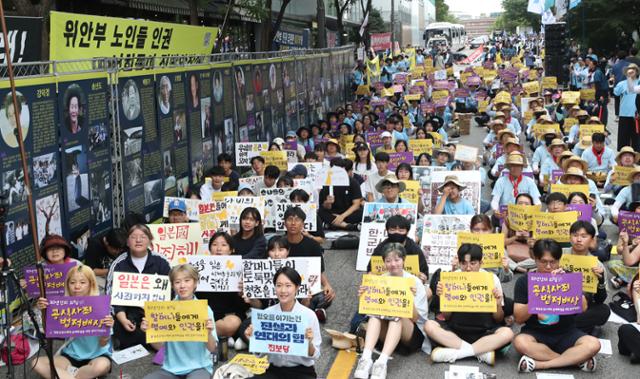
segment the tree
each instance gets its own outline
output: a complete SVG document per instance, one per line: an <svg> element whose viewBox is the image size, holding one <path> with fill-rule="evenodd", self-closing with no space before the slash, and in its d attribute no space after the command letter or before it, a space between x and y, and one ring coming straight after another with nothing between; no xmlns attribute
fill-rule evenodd
<svg viewBox="0 0 640 379"><path fill-rule="evenodd" d="M541 16L534 13L527 12L528 0L502 0L502 6L504 11L496 20L494 25L495 29L506 30L510 32L514 32L518 26L531 27L535 30L539 30Z"/></svg>
<svg viewBox="0 0 640 379"><path fill-rule="evenodd" d="M43 17L43 21L42 32L41 36L43 41L41 49L41 55L43 60L48 60L49 56L49 14L54 4L55 0L13 0L17 15L20 16Z"/></svg>
<svg viewBox="0 0 640 379"><path fill-rule="evenodd" d="M348 8L350 6L355 3L355 0L334 0L334 6L336 10L336 18L338 37L338 41L339 45L345 45L344 36L344 22L343 24L344 13Z"/></svg>
<svg viewBox="0 0 640 379"><path fill-rule="evenodd" d="M239 8L242 8L248 16L257 20L261 23L261 38L258 42L256 49L259 51L267 51L271 50L273 41L281 25L284 14L291 0L282 0L279 11L278 11L274 22L273 16L275 12L272 11L272 0L236 0L234 5Z"/></svg>
<svg viewBox="0 0 640 379"><path fill-rule="evenodd" d="M318 27L317 44L317 48L327 48L326 30L326 26L325 9L324 0L317 0L317 23Z"/></svg>
<svg viewBox="0 0 640 379"><path fill-rule="evenodd" d="M445 2L445 0L435 0L436 16L436 21L441 22L450 22L454 23L458 21L453 15L449 13L449 6Z"/></svg>

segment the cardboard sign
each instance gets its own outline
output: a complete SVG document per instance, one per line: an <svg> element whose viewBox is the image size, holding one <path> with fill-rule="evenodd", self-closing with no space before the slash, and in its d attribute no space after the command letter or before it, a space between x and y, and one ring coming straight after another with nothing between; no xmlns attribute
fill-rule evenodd
<svg viewBox="0 0 640 379"><path fill-rule="evenodd" d="M169 277L164 275L155 275L134 273L114 272L111 290L111 304L114 305L126 306L143 307L145 302L150 301L167 301L171 300L171 287Z"/></svg>
<svg viewBox="0 0 640 379"><path fill-rule="evenodd" d="M533 215L533 221L532 225L533 229L533 238L537 240L539 239L548 238L553 239L561 243L566 242L570 242L570 235L569 231L572 224L578 220L578 212L574 211L570 211L568 212L557 212L559 213L541 212Z"/></svg>
<svg viewBox="0 0 640 379"><path fill-rule="evenodd" d="M622 232L624 231L628 233L630 238L634 238L640 235L640 213L631 212L627 211L620 211L618 215L618 221L619 231Z"/></svg>
<svg viewBox="0 0 640 379"><path fill-rule="evenodd" d="M257 309L253 309L251 315L253 330L253 334L250 340L250 352L259 353L283 354L287 355L308 357L308 345L309 341L305 338L306 329L308 325L308 321L303 313L269 311L265 311Z"/></svg>
<svg viewBox="0 0 640 379"><path fill-rule="evenodd" d="M582 256L571 254L563 254L561 260L561 267L567 272L577 272L582 274L582 287L584 292L591 293L597 293L598 279L596 275L592 270L593 268L598 266L598 258L590 255L586 256Z"/></svg>
<svg viewBox="0 0 640 379"><path fill-rule="evenodd" d="M419 263L419 257L416 255L407 255L404 261L404 270L412 274L417 276L420 274ZM370 263L371 269L371 273L375 275L381 275L387 272L386 267L383 260L381 256L372 256Z"/></svg>
<svg viewBox="0 0 640 379"><path fill-rule="evenodd" d="M493 313L497 311L497 301L493 294L494 286L493 274L489 272L442 272L440 278L443 288L442 296L440 296L440 310L443 312L489 312Z"/></svg>
<svg viewBox="0 0 640 379"><path fill-rule="evenodd" d="M365 274L362 280L362 287L364 287L364 291L359 299L359 308L358 312L361 314L394 317L411 318L413 314L414 298L411 288L415 285L415 281L411 278L398 277L392 276L381 276Z"/></svg>
<svg viewBox="0 0 640 379"><path fill-rule="evenodd" d="M564 91L561 96L561 103L564 104L579 104L581 96L581 92L573 91Z"/></svg>
<svg viewBox="0 0 640 379"><path fill-rule="evenodd" d="M582 313L582 275L579 273L552 274L536 273L531 272L527 274L528 278L528 312L533 315L539 314L550 315L566 315Z"/></svg>
<svg viewBox="0 0 640 379"><path fill-rule="evenodd" d="M557 89L558 86L557 81L557 77L553 76L546 76L542 78L542 88L545 89Z"/></svg>
<svg viewBox="0 0 640 379"><path fill-rule="evenodd" d="M43 265L45 289L46 296L63 296L65 292L65 281L69 270L77 264L73 261L72 263L56 264L48 264L44 266ZM26 282L27 288L26 288L28 296L35 298L40 298L39 280L36 266L28 266L24 268L24 277Z"/></svg>
<svg viewBox="0 0 640 379"><path fill-rule="evenodd" d="M509 228L514 231L532 231L533 215L540 212L540 205L524 205L508 204L508 214L507 218L509 223Z"/></svg>
<svg viewBox="0 0 640 379"><path fill-rule="evenodd" d="M265 166L272 165L278 167L282 171L286 171L288 166L287 154L286 151L262 151L258 154L265 159Z"/></svg>
<svg viewBox="0 0 640 379"><path fill-rule="evenodd" d="M276 298L275 287L273 283L273 276L278 269L285 266L293 268L301 275L302 283L297 294L296 298L305 298L311 295L321 292L321 257L295 257L297 258L279 259L245 259L242 261L243 279L243 288L244 294L247 298L264 299L272 299Z"/></svg>
<svg viewBox="0 0 640 379"><path fill-rule="evenodd" d="M145 303L144 308L145 316L148 322L148 328L146 332L146 342L149 343L182 341L183 342L207 342L210 332L206 329L206 325L208 318L208 306L206 300L179 300L177 301L150 301Z"/></svg>
<svg viewBox="0 0 640 379"><path fill-rule="evenodd" d="M187 209L186 213L188 217L189 221L198 222L199 218L198 207L202 200L195 199L191 199L175 197L165 196L164 200L163 211L163 217L168 219L169 215L169 205L172 201L177 200L184 201Z"/></svg>
<svg viewBox="0 0 640 379"><path fill-rule="evenodd" d="M242 266L242 257L238 255L219 256L207 255L200 255L196 256L192 256L180 259L180 263L190 263L199 273L199 282L197 288L197 292L238 292L243 273Z"/></svg>
<svg viewBox="0 0 640 379"><path fill-rule="evenodd" d="M558 183L554 183L556 184L551 184L550 193L557 192L563 193L567 198L571 193L575 192L579 192L585 194L585 196L589 197L589 188L588 184L573 185Z"/></svg>
<svg viewBox="0 0 640 379"><path fill-rule="evenodd" d="M460 246L465 243L481 245L483 253L482 266L484 268L497 268L502 267L502 259L504 255L505 248L504 243L504 233L486 233L488 234L481 233L459 232L457 238L457 248L459 249Z"/></svg>
<svg viewBox="0 0 640 379"><path fill-rule="evenodd" d="M62 338L96 336L109 336L111 332L110 328L103 323L106 316L110 315L110 311L109 296L80 296L76 297L68 296L54 296L48 297L48 305L46 309L46 338Z"/></svg>
<svg viewBox="0 0 640 379"><path fill-rule="evenodd" d="M478 159L478 148L464 145L457 144L454 159L463 162L476 162Z"/></svg>
<svg viewBox="0 0 640 379"><path fill-rule="evenodd" d="M629 175L634 171L635 167L628 167L617 165L613 166L614 172L612 175L612 184L620 186L626 186L631 184L629 179Z"/></svg>
<svg viewBox="0 0 640 379"><path fill-rule="evenodd" d="M147 224L154 238L151 242L151 249L156 252L164 256L172 265L177 258L187 256L200 254L205 249L202 245L200 225L196 223L179 223L175 224Z"/></svg>
<svg viewBox="0 0 640 379"><path fill-rule="evenodd" d="M585 136L591 136L595 133L604 133L605 129L604 125L600 124L581 124L579 127L579 134L580 138L584 137Z"/></svg>
<svg viewBox="0 0 640 379"><path fill-rule="evenodd" d="M235 154L235 165L238 167L247 167L251 165L250 160L255 156L261 155L259 153L268 150L268 142L237 142L235 145L236 149Z"/></svg>
<svg viewBox="0 0 640 379"><path fill-rule="evenodd" d="M527 82L522 84L522 87L525 93L528 94L539 93L540 91L540 86L538 82L536 81L530 81L532 82Z"/></svg>
<svg viewBox="0 0 640 379"><path fill-rule="evenodd" d="M228 363L238 364L246 368L255 375L259 375L264 373L270 365L267 354L261 357L251 354L236 354Z"/></svg>
<svg viewBox="0 0 640 379"><path fill-rule="evenodd" d="M580 92L580 98L581 100L590 101L595 101L595 89L581 89Z"/></svg>
<svg viewBox="0 0 640 379"><path fill-rule="evenodd" d="M358 85L356 90L355 93L357 95L369 95L370 91L369 86L367 85Z"/></svg>

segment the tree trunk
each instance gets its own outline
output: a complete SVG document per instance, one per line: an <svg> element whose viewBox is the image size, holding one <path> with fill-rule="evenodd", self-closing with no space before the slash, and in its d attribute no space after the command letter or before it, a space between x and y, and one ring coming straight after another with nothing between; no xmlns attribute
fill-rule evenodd
<svg viewBox="0 0 640 379"><path fill-rule="evenodd" d="M317 34L317 48L327 48L326 28L325 11L324 0L317 0L317 27L318 25Z"/></svg>
<svg viewBox="0 0 640 379"><path fill-rule="evenodd" d="M270 49L270 47L279 29L283 19L285 11L291 0L282 0L281 6L278 15L269 35L268 45ZM269 0L268 3L271 4L271 0Z"/></svg>
<svg viewBox="0 0 640 379"><path fill-rule="evenodd" d="M266 15L265 20L263 20L262 32L259 47L256 49L259 51L267 51L271 50L271 46L273 39L269 37L271 36L273 27L272 22L272 0L266 0L265 3Z"/></svg>
<svg viewBox="0 0 640 379"><path fill-rule="evenodd" d="M188 0L190 15L190 24L193 25L199 25L198 10L198 0Z"/></svg>
<svg viewBox="0 0 640 379"><path fill-rule="evenodd" d="M214 49L214 53L220 53L222 49L222 42L224 38L224 34L228 25L228 21L230 13L234 5L235 0L229 0L223 21L223 22L218 31L218 35L216 41Z"/></svg>
<svg viewBox="0 0 640 379"><path fill-rule="evenodd" d="M336 9L336 13L337 35L338 33L337 40L338 44L341 46L345 44L344 31L343 18L344 12L350 0L345 0L345 6L342 8L340 8L340 0L334 0L334 6Z"/></svg>

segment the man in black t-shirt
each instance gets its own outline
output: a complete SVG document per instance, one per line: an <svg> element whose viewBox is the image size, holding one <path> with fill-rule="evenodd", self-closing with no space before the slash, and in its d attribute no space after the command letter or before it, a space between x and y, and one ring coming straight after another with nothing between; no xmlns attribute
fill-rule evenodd
<svg viewBox="0 0 640 379"><path fill-rule="evenodd" d="M517 323L524 324L519 335L514 340L514 346L519 353L523 354L518 366L519 372L531 372L537 369L547 369L579 365L581 370L591 372L596 370L596 362L595 355L600 351L600 343L598 339L585 333L577 328L575 324L575 315L528 314L528 276L522 276L515 282L514 297L514 315ZM552 239L540 239L534 244L533 251L538 273L559 274L565 273L560 267L560 262L562 255L562 247ZM583 313L587 308L587 302L583 295Z"/></svg>
<svg viewBox="0 0 640 379"><path fill-rule="evenodd" d="M358 230L358 225L362 219L362 195L359 184L353 177L349 176L349 186L333 186L333 195L331 195L328 186L324 186L320 192L319 197L320 208L318 214L323 223L341 229L354 231ZM348 172L352 167L352 162L345 159L337 158L331 161L332 166L344 168Z"/></svg>
<svg viewBox="0 0 640 379"><path fill-rule="evenodd" d="M323 256L323 249L316 241L309 237L303 235L304 223L306 216L303 210L298 207L291 207L285 212L284 217L286 232L286 237L290 245L289 250L289 258L304 257L321 257L321 283L323 291L313 296L309 308L313 309L321 322L326 322L326 313L325 309L328 308L335 297L335 293L325 273L325 266Z"/></svg>
<svg viewBox="0 0 640 379"><path fill-rule="evenodd" d="M96 277L101 293L104 293L107 275L112 262L127 248L127 233L124 229L118 228L113 228L103 236L95 236L89 239L85 261L86 265L92 268Z"/></svg>

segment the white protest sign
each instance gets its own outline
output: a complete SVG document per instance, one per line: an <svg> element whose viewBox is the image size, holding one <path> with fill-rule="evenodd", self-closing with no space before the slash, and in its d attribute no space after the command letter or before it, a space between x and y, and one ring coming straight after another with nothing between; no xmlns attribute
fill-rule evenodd
<svg viewBox="0 0 640 379"><path fill-rule="evenodd" d="M300 162L296 163L288 163L288 170L291 171L295 166L299 165L303 165L307 170L307 178L315 179L319 174L323 167L323 163L321 162Z"/></svg>
<svg viewBox="0 0 640 379"><path fill-rule="evenodd" d="M476 162L478 159L478 148L459 144L456 147L456 151L453 159L460 161L465 162Z"/></svg>
<svg viewBox="0 0 640 379"><path fill-rule="evenodd" d="M139 344L138 345L132 346L128 348L118 351L114 351L111 356L111 359L119 365L123 365L125 363L142 358L150 354L143 345Z"/></svg>
<svg viewBox="0 0 640 379"><path fill-rule="evenodd" d="M259 156L260 152L268 150L268 142L236 142L236 167L250 166L251 164L250 160L255 156Z"/></svg>
<svg viewBox="0 0 640 379"><path fill-rule="evenodd" d="M169 205L171 201L177 200L184 201L187 209L187 214L189 221L198 222L199 218L198 207L202 200L196 199L190 199L175 197L165 196L164 200L163 211L163 217L168 219L169 215Z"/></svg>
<svg viewBox="0 0 640 379"><path fill-rule="evenodd" d="M188 263L198 270L200 277L197 289L200 292L239 292L239 284L242 279L242 257L238 255L218 256L204 255L194 256L186 258L184 263Z"/></svg>
<svg viewBox="0 0 640 379"><path fill-rule="evenodd" d="M321 170L316 178L316 187L329 186L349 186L349 178L348 174L344 168L336 166L331 167L325 167Z"/></svg>
<svg viewBox="0 0 640 379"><path fill-rule="evenodd" d="M146 301L171 301L171 287L169 277L164 275L112 272L111 300L111 305L143 307Z"/></svg>
<svg viewBox="0 0 640 379"><path fill-rule="evenodd" d="M264 197L264 215L263 219L265 227L274 228L276 227L277 204L290 202L290 195L294 188L264 188L260 190L260 196Z"/></svg>
<svg viewBox="0 0 640 379"><path fill-rule="evenodd" d="M154 238L151 242L153 251L162 255L172 264L175 264L175 260L180 257L200 254L203 249L202 239L202 235L199 223L179 223L175 224L147 224Z"/></svg>
<svg viewBox="0 0 640 379"><path fill-rule="evenodd" d="M470 223L473 215L429 215L424 217L423 230L421 245L431 271L440 268L444 271L450 271L453 257L457 254L457 232L470 231Z"/></svg>
<svg viewBox="0 0 640 379"><path fill-rule="evenodd" d="M239 230L240 220L240 215L243 210L249 207L252 207L257 209L263 220L265 215L265 202L264 197L259 197L248 196L244 197L225 197L227 216L229 223L229 228L232 230Z"/></svg>
<svg viewBox="0 0 640 379"><path fill-rule="evenodd" d="M302 283L297 294L296 298L306 298L309 294L313 295L322 291L320 278L321 274L321 257L297 257L277 260L267 259L245 259L242 261L243 267L243 287L244 293L248 298L263 299L272 299L276 298L275 289L273 282L273 276L278 269L284 266L290 267L294 269L301 275Z"/></svg>
<svg viewBox="0 0 640 379"><path fill-rule="evenodd" d="M381 223L363 223L361 228L360 237L360 242L358 248L358 252L356 266L356 271L366 271L370 260L374 250L383 240L387 238L385 224Z"/></svg>
<svg viewBox="0 0 640 379"><path fill-rule="evenodd" d="M281 203L276 203L276 213L275 217L276 223L276 231L285 231L286 229L284 223L284 215L287 210L292 207L298 207L302 209L306 216L304 224L304 230L313 232L317 231L317 205L313 203L300 203L285 202Z"/></svg>
<svg viewBox="0 0 640 379"><path fill-rule="evenodd" d="M447 80L447 71L445 70L439 70L434 72L434 80Z"/></svg>
<svg viewBox="0 0 640 379"><path fill-rule="evenodd" d="M252 177L243 178L239 178L239 186L246 185L250 187L254 193L255 195L256 190L256 186L258 183L262 183L263 181L264 176L250 176Z"/></svg>
<svg viewBox="0 0 640 379"><path fill-rule="evenodd" d="M476 171L438 171L432 172L431 185L431 196L430 209L435 209L439 197L442 195L438 189L444 183L446 176L456 176L461 183L467 187L461 191L460 196L469 201L477 213L480 213L481 191L481 176L479 171L475 170Z"/></svg>
<svg viewBox="0 0 640 379"><path fill-rule="evenodd" d="M288 164L297 163L298 161L297 151L293 150L285 150L286 152L287 160Z"/></svg>
<svg viewBox="0 0 640 379"><path fill-rule="evenodd" d="M304 178L306 179L294 179L294 188L304 190L309 196L309 201L315 201L317 196L316 195L317 190L313 188L315 184L314 179L308 178Z"/></svg>

